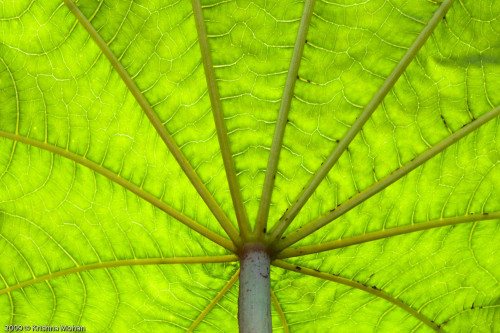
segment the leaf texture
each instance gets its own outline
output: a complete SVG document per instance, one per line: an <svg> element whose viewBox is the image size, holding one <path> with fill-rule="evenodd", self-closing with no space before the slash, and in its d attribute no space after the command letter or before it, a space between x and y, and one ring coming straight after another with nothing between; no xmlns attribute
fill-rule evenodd
<svg viewBox="0 0 500 333"><path fill-rule="evenodd" d="M22 0L0 2L0 323L4 325L84 325L88 331L166 331L235 332L238 328L238 252L244 242L262 241L274 252L271 273L273 332L333 331L380 332L500 332L500 173L499 108L500 61L500 4L493 1L319 0L314 1L208 0L61 1ZM316 186L307 187L334 151L340 156ZM408 63L377 101L382 86L392 77L408 51ZM407 172L405 167L433 150L443 148ZM371 102L374 110L358 129L356 123ZM258 213L263 193L268 196L269 213ZM409 51L423 33L427 39L418 52ZM292 207L299 207L285 227L283 221ZM303 189L313 191L298 206ZM401 172L387 187L379 185ZM352 141L344 141L348 132L353 131Z"/></svg>

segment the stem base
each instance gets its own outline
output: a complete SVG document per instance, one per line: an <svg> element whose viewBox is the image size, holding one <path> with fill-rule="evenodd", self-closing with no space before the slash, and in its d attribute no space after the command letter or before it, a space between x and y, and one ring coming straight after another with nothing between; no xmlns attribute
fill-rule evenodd
<svg viewBox="0 0 500 333"><path fill-rule="evenodd" d="M240 260L240 267L238 311L239 329L240 333L263 333L272 331L271 310L270 277L270 266L271 258L265 246L258 243L245 245Z"/></svg>

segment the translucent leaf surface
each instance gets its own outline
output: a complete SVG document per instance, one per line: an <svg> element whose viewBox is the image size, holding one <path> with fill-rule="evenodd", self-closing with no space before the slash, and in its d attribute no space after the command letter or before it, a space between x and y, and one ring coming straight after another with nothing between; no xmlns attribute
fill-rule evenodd
<svg viewBox="0 0 500 333"><path fill-rule="evenodd" d="M272 255L271 288L273 331L280 332L471 332L500 332L500 122L500 58L500 3L493 1L316 0L290 1L233 0L225 1L20 0L0 2L0 325L84 326L88 332L161 331L237 332L238 328L239 255L244 244L261 241Z"/></svg>

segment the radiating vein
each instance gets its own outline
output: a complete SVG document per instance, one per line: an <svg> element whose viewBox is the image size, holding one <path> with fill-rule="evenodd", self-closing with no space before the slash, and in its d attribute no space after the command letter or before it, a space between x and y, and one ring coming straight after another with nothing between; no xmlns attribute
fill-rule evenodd
<svg viewBox="0 0 500 333"><path fill-rule="evenodd" d="M76 5L70 0L63 0L64 2L82 25L87 31L120 76L147 116L157 132L168 148L190 181L235 245L239 245L238 233L232 224L203 183L171 136L166 129L157 115L130 76L111 50L107 44Z"/></svg>
<svg viewBox="0 0 500 333"><path fill-rule="evenodd" d="M242 195L238 180L229 142L228 134L221 101L210 51L206 29L201 6L200 0L192 0L192 5L202 57L207 85L217 132L217 135L223 160L226 175L228 182L241 236L244 239L248 238L251 231L245 207L243 203Z"/></svg>
<svg viewBox="0 0 500 333"><path fill-rule="evenodd" d="M445 0L436 12L400 61L396 67L383 84L343 138L338 144L316 173L312 176L295 201L280 219L271 231L271 240L279 239L293 220L319 185L336 163L348 146L388 93L413 59L451 6L455 0Z"/></svg>
<svg viewBox="0 0 500 333"><path fill-rule="evenodd" d="M266 232L271 199L276 175L278 162L281 150L285 128L287 123L289 111L297 78L298 71L304 49L305 41L309 27L314 6L315 0L306 0L304 7L300 24L292 56L284 89L275 130L269 158L266 173L254 234L256 234L258 239L262 239L262 237Z"/></svg>
<svg viewBox="0 0 500 333"><path fill-rule="evenodd" d="M0 295L14 291L36 283L42 282L62 276L98 269L103 269L113 267L148 265L179 264L194 264L217 263L221 263L237 261L238 257L235 255L225 255L221 256L211 256L189 257L159 258L135 259L118 260L78 266L45 275L10 286L0 290Z"/></svg>
<svg viewBox="0 0 500 333"><path fill-rule="evenodd" d="M13 324L14 316L14 305L13 301L12 296L9 292L8 295L10 306L10 320L9 325L11 325ZM6 287L7 286L8 286L7 282L3 276L4 275L0 274L0 278Z"/></svg>
<svg viewBox="0 0 500 333"><path fill-rule="evenodd" d="M271 299L276 311L277 311L283 326L284 331L285 333L289 333L289 330L287 321L283 311L275 294L271 288Z"/></svg>
<svg viewBox="0 0 500 333"><path fill-rule="evenodd" d="M230 251L235 252L236 248L230 240L219 235L181 213L154 196L107 169L87 159L63 149L37 140L6 132L0 130L0 137L6 138L27 144L53 153L62 156L78 163L104 176L140 197L158 208L200 234Z"/></svg>
<svg viewBox="0 0 500 333"><path fill-rule="evenodd" d="M315 270L300 266L295 265L282 260L274 260L271 265L291 271L307 275L342 284L354 288L367 292L378 297L386 300L397 306L410 314L428 326L435 331L439 331L438 325L431 320L400 300L375 287L371 287L356 281L351 280L340 276Z"/></svg>
<svg viewBox="0 0 500 333"><path fill-rule="evenodd" d="M188 332L192 332L198 325L221 299L233 285L238 279L240 271L239 268L237 271L213 300L207 306L200 314L192 324L187 331Z"/></svg>
<svg viewBox="0 0 500 333"><path fill-rule="evenodd" d="M307 224L297 230L292 232L283 239L281 239L275 247L276 250L281 250L291 245L321 228L385 188L410 172L461 139L496 117L500 114L500 106L499 106L466 125L431 148L417 156L412 160L382 179L338 206L326 214Z"/></svg>
<svg viewBox="0 0 500 333"><path fill-rule="evenodd" d="M340 248L386 238L399 235L431 229L465 223L500 219L500 212L492 212L494 213L473 214L465 216L452 217L448 218L438 219L420 223L402 226L386 229L357 236L311 245L293 248L288 248L279 253L276 257L281 259L285 258L301 256Z"/></svg>
<svg viewBox="0 0 500 333"><path fill-rule="evenodd" d="M494 304L494 305L474 306L475 307L465 309L456 313L447 319L438 326L442 329L443 326L447 324L451 321L458 316L459 316L465 312L476 310L481 310L485 309L486 310L494 308L500 308L500 304Z"/></svg>

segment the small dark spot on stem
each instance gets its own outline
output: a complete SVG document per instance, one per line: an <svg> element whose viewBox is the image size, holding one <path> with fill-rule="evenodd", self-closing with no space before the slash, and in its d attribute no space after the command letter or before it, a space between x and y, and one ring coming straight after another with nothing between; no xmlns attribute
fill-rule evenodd
<svg viewBox="0 0 500 333"><path fill-rule="evenodd" d="M266 228L263 228L263 233L266 233Z"/></svg>
<svg viewBox="0 0 500 333"><path fill-rule="evenodd" d="M268 278L269 276L269 274L265 275L261 273L259 274L264 278Z"/></svg>
<svg viewBox="0 0 500 333"><path fill-rule="evenodd" d="M301 267L297 266L296 267L297 270L301 270Z"/></svg>

